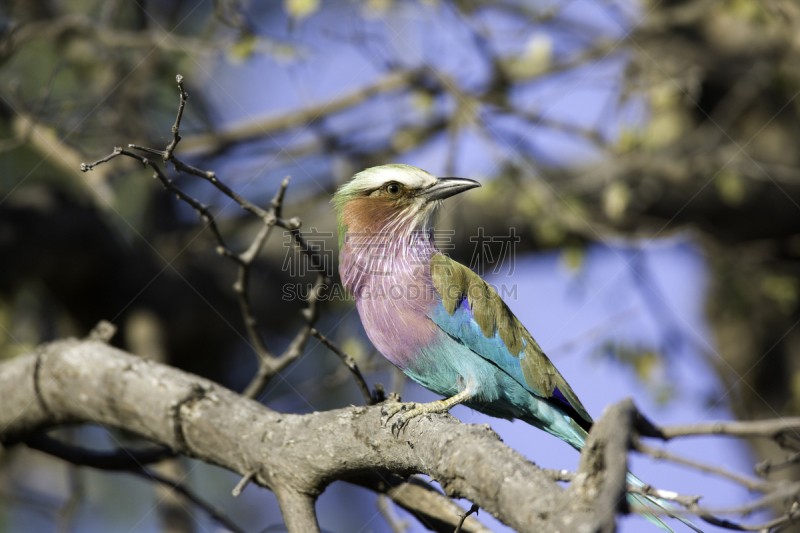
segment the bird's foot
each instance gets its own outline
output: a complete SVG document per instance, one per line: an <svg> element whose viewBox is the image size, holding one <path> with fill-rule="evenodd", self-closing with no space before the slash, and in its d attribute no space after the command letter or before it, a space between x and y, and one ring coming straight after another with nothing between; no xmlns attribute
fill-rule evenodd
<svg viewBox="0 0 800 533"><path fill-rule="evenodd" d="M413 403L401 403L392 397L384 403L381 411L382 415L382 424L385 428L391 418L399 413L391 428L393 434L398 435L405 427L411 419L424 414L437 413L446 413L453 407L458 404L468 400L473 397L471 391L465 390L452 397L443 400L439 400L428 403L419 404Z"/></svg>
<svg viewBox="0 0 800 533"><path fill-rule="evenodd" d="M391 430L394 435L398 435L413 418L426 414L437 413L446 413L455 404L451 399L446 400L439 400L428 403L417 404L412 402L408 403L386 403L382 409L382 421L384 428L391 418L397 415L394 422L391 427Z"/></svg>
<svg viewBox="0 0 800 533"><path fill-rule="evenodd" d="M385 428L388 424L390 419L400 412L407 411L413 411L417 404L413 402L406 403L402 403L398 401L392 401L391 399L384 403L381 409L381 425ZM399 434L399 429L407 423L407 421L403 422L399 428L398 423L405 417L401 415L399 420L396 420L392 427L392 433L394 434L396 430Z"/></svg>

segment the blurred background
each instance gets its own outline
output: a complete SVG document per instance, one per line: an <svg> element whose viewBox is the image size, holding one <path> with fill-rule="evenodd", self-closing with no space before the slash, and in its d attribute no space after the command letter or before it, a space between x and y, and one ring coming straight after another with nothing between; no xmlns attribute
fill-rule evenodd
<svg viewBox="0 0 800 533"><path fill-rule="evenodd" d="M120 327L114 344L243 390L256 368L232 288L236 265L217 255L211 233L135 161L118 159L83 175L78 168L130 143L162 148L169 143L178 102L175 74L183 74L189 95L176 156L217 176L253 202L266 206L284 176L292 177L283 214L302 218L305 235L329 256L337 285L335 219L329 201L335 188L364 167L400 161L437 174L477 179L484 187L446 202L436 232L442 250L488 277L597 418L609 404L629 396L657 424L797 416L800 405L800 150L800 5L790 0L289 0L270 2L227 0L13 0L0 4L0 358L11 358L53 338L84 336L102 318ZM0 531L220 531L206 514L131 476L79 469L19 446L0 452ZM273 352L281 352L302 320L300 311L318 265L300 264L288 237L275 232L255 266L252 291L256 311ZM273 381L259 400L275 410L302 413L364 403L348 373L335 356L313 338L303 356ZM284 531L273 494L250 485L237 500L230 495L236 476L202 463L180 460L167 467L248 531ZM332 289L317 327L357 359L370 384L379 382L411 401L429 401L435 396L401 377L370 345L351 302ZM321 526L328 532L424 531L424 527L398 508L379 509L374 493L338 482L317 503ZM734 484L632 455L632 471L656 487L705 496L701 503L715 508L739 505L753 497ZM508 444L542 467L575 470L579 457L569 446L523 423L500 422L459 406L452 413L467 423L490 423ZM695 438L668 444L671 451L749 475L755 462L784 455L764 442ZM260 224L204 181L170 171L180 187L211 206L232 248L247 246ZM58 437L100 450L135 441L132 436L89 426L59 431ZM637 517L621 518L621 531L649 531L654 528ZM483 512L479 518L494 531L509 531ZM774 475L798 477L792 469Z"/></svg>

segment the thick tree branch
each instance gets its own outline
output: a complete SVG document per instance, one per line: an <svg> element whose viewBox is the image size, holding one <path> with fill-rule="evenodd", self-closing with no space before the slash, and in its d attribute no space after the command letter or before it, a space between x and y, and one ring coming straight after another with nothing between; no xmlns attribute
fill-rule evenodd
<svg viewBox="0 0 800 533"><path fill-rule="evenodd" d="M61 424L90 423L125 429L184 454L244 475L254 471L253 481L276 492L282 504L291 510L290 530L310 524L309 503L332 481L376 474L405 476L421 472L438 480L448 495L466 497L519 531L574 530L580 523L594 523L593 505L579 494L560 488L547 474L504 445L487 426L466 426L447 416L421 417L412 421L398 440L381 426L379 407L355 407L305 415L279 414L206 380L154 362L135 357L97 341L64 340L44 346L36 353L21 356L0 364L0 389L4 396L0 408L0 439L6 445L24 440L37 431Z"/></svg>
<svg viewBox="0 0 800 533"><path fill-rule="evenodd" d="M618 513L628 514L629 510L626 498L627 453L629 446L629 440L637 411L630 399L610 407L606 414L595 424L586 445L578 471L579 481L576 488L588 492L588 499L597 500L597 513L595 531L606 533L612 533L617 530L615 518Z"/></svg>

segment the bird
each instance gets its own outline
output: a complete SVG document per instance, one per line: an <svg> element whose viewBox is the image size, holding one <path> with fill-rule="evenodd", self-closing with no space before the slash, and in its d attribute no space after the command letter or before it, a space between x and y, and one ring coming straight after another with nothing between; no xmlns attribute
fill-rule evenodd
<svg viewBox="0 0 800 533"><path fill-rule="evenodd" d="M377 350L408 377L445 399L423 404L387 402L382 409L383 421L394 419L391 430L399 433L412 418L429 413L445 413L459 403L496 418L518 419L555 436L581 451L594 421L578 397L535 340L492 287L477 274L439 251L435 243L433 225L437 211L445 199L481 186L475 179L435 176L419 168L398 163L364 169L338 188L332 199L337 215L339 246L339 271L343 285L353 295L365 332ZM671 514L672 507L664 500L639 494L627 494L630 502ZM656 514L640 511L646 518L666 531L672 531ZM629 473L627 482L644 487L644 483ZM688 519L673 515L693 529L699 531Z"/></svg>

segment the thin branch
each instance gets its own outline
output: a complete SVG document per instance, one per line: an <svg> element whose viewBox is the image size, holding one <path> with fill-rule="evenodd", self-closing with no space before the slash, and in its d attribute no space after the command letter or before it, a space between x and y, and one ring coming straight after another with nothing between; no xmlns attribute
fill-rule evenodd
<svg viewBox="0 0 800 533"><path fill-rule="evenodd" d="M110 452L100 452L66 444L43 433L37 433L25 439L25 445L32 449L58 457L76 466L85 466L101 470L115 471L136 469L148 464L158 462L176 455L173 451L166 447L158 447L138 450L123 448Z"/></svg>
<svg viewBox="0 0 800 533"><path fill-rule="evenodd" d="M76 513L85 494L85 488L82 473L78 468L70 464L67 473L69 484L69 497L58 512L55 529L57 533L68 533L73 529Z"/></svg>
<svg viewBox="0 0 800 533"><path fill-rule="evenodd" d="M356 361L337 346L327 337L314 328L311 328L311 335L318 339L324 345L339 357L352 374L364 398L367 405L373 405L381 401L377 398L377 394L373 394L370 390L358 367Z"/></svg>
<svg viewBox="0 0 800 533"><path fill-rule="evenodd" d="M327 279L324 272L319 272L314 285L308 296L308 306L303 312L306 322L297 333L286 349L279 357L268 360L263 360L256 374L245 390L242 395L249 398L257 398L273 377L301 356L311 335L311 331L319 318L319 306L320 296Z"/></svg>
<svg viewBox="0 0 800 533"><path fill-rule="evenodd" d="M620 513L627 514L629 510L626 494L626 480L628 468L627 453L630 446L629 437L637 419L637 411L631 400L627 399L608 408L603 417L594 424L582 453L578 471L581 480L569 488L582 493L592 493L597 494L594 531L610 533L616 530L616 515Z"/></svg>
<svg viewBox="0 0 800 533"><path fill-rule="evenodd" d="M232 495L235 497L238 497L247 485L250 483L257 472L255 471L250 471L244 476L242 478L237 484L232 491Z"/></svg>
<svg viewBox="0 0 800 533"><path fill-rule="evenodd" d="M178 172L185 172L202 178L208 181L227 196L231 198L243 208L256 216L266 222L272 217L271 213L257 206L234 191L220 180L213 171L204 171L183 162L174 157L170 161Z"/></svg>
<svg viewBox="0 0 800 533"><path fill-rule="evenodd" d="M289 533L319 533L320 531L314 504L314 498L308 495L292 489L286 489L282 490L276 490L275 493L279 503L286 527Z"/></svg>
<svg viewBox="0 0 800 533"><path fill-rule="evenodd" d="M173 184L173 181L167 178L155 162L150 159L132 152L117 147L116 146L111 154L92 163L81 163L80 170L84 172L92 171L96 166L109 161L119 156L126 156L137 160L146 166L151 167L154 173L154 178L158 179L167 190L175 194L178 198L191 206L198 214L202 221L206 223L217 241L218 245L218 253L238 262L238 257L227 246L215 221L215 219L208 206L201 203L197 200L183 192L183 191ZM158 151L159 154L163 152Z"/></svg>
<svg viewBox="0 0 800 533"><path fill-rule="evenodd" d="M634 442L633 449L639 452L650 456L658 460L667 460L693 468L705 472L717 475L726 478L739 484L752 491L767 492L774 490L776 484L772 482L753 479L731 472L723 468L709 465L673 454L665 450L651 448L639 442Z"/></svg>
<svg viewBox="0 0 800 533"><path fill-rule="evenodd" d="M670 491L657 489L649 485L640 486L628 483L626 488L627 492L660 498L666 500L673 501L684 506L695 505L702 496L687 495L683 495ZM573 482L577 474L567 470L543 469L554 481L569 482Z"/></svg>
<svg viewBox="0 0 800 533"><path fill-rule="evenodd" d="M176 456L169 448L159 448L140 451L123 449L112 452L99 452L66 444L58 440L39 433L25 440L25 444L29 447L60 459L77 466L84 466L106 471L128 472L168 487L183 496L208 513L210 517L232 531L239 533L244 532L224 514L200 497L179 481L170 480L156 473L146 469L143 465L155 462Z"/></svg>
<svg viewBox="0 0 800 533"><path fill-rule="evenodd" d="M177 75L176 80L180 94L180 103L175 123L172 128L173 138L171 143L163 150L132 144L127 145L135 150L160 156L165 163L170 162L177 172L184 172L205 179L243 208L260 219L264 225L246 250L239 254L232 251L226 244L209 208L177 187L151 159L117 147L112 154L89 164L81 163L80 170L86 172L121 155L134 158L153 169L155 177L160 180L164 187L196 210L202 221L208 224L218 243L217 252L238 264L237 279L233 286L237 296L250 343L259 360L259 367L253 379L243 393L246 397L256 398L274 376L301 355L308 341L312 329L319 317L320 292L327 280L324 274L320 274L308 299L309 306L303 313L306 321L282 355L275 357L264 342L249 296L249 284L252 265L268 239L275 225L288 230L303 254L313 255L317 253L309 247L300 234L301 221L297 218L282 219L282 207L289 181L288 175L282 182L268 209L264 209L254 204L223 183L213 171L205 171L192 166L175 157L174 151L181 139L179 128L188 94L184 91L183 76Z"/></svg>
<svg viewBox="0 0 800 533"><path fill-rule="evenodd" d="M472 504L471 508L467 511L461 515L461 518L456 528L454 533L460 533L465 520L473 513L478 514L479 508L476 504Z"/></svg>
<svg viewBox="0 0 800 533"><path fill-rule="evenodd" d="M626 490L628 492L675 502L687 508L692 507L697 505L702 496L698 495L682 495L676 492L657 489L649 485L640 486L636 485L628 484Z"/></svg>
<svg viewBox="0 0 800 533"><path fill-rule="evenodd" d="M765 460L755 465L754 470L756 475L760 477L765 477L773 471L789 467L794 465L800 462L800 451L792 454L780 461Z"/></svg>
<svg viewBox="0 0 800 533"><path fill-rule="evenodd" d="M249 120L239 125L235 125L226 131L219 133L195 136L184 140L183 149L208 154L217 152L233 144L254 140L279 131L302 125L350 108L376 95L402 90L410 86L419 75L418 71L406 70L398 70L387 74L377 80L372 84L343 95L332 101L309 106L297 111L293 111L279 117L271 117L256 121Z"/></svg>
<svg viewBox="0 0 800 533"><path fill-rule="evenodd" d="M774 440L783 446L796 447L796 443L792 441L800 438L800 417L788 417L779 419L754 421L720 422L686 425L679 425L663 428L664 439L667 440L678 437L705 435L723 435L747 438L768 438Z"/></svg>
<svg viewBox="0 0 800 533"><path fill-rule="evenodd" d="M180 124L185 105L188 95L184 89L183 82L183 76L179 74L176 77L176 81L179 88L180 96L180 100L179 109L177 114L175 123L172 128L173 138L172 142L166 147L163 158L165 162L172 160L174 151L181 138L179 131Z"/></svg>
<svg viewBox="0 0 800 533"><path fill-rule="evenodd" d="M767 532L771 530L797 521L800 517L800 506L797 500L800 493L800 484L794 483L765 496L749 504L731 508L716 510L710 510L689 507L689 510L708 523L727 529L741 531L758 531ZM741 524L719 518L715 515L735 514L746 516L757 510L775 507L789 502L789 509L782 515L765 523L755 525Z"/></svg>
<svg viewBox="0 0 800 533"><path fill-rule="evenodd" d="M738 531L757 531L763 533L769 532L796 522L800 516L800 509L795 503L789 511L780 517L774 519L761 524L750 525L746 524L740 524L708 514L697 514L701 519L710 524L723 528Z"/></svg>
<svg viewBox="0 0 800 533"><path fill-rule="evenodd" d="M259 359L259 366L269 365L274 356L267 347L261 335L257 319L252 309L249 296L249 283L252 264L260 252L269 237L277 219L282 211L283 199L289 184L290 177L286 175L271 203L272 213L247 250L238 256L239 267L237 280L233 287L238 297L241 311L250 340Z"/></svg>
<svg viewBox="0 0 800 533"><path fill-rule="evenodd" d="M184 484L182 482L168 479L147 469L143 469L132 470L131 473L143 478L160 484L182 495L204 511L214 520L235 533L245 533L245 531L237 525L221 511L195 493Z"/></svg>
<svg viewBox="0 0 800 533"><path fill-rule="evenodd" d="M391 529L393 533L405 533L409 526L409 524L398 517L394 511L391 500L386 494L378 494L376 501L376 505L380 513Z"/></svg>
<svg viewBox="0 0 800 533"><path fill-rule="evenodd" d="M405 481L394 475L384 475L372 474L352 480L352 482L380 494L384 494L390 498L392 502L412 515L426 528L437 533L452 533L464 511L458 504L417 476L413 476ZM472 516L465 520L462 526L462 533L490 533L489 529Z"/></svg>

